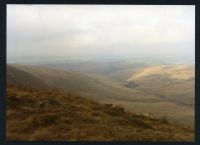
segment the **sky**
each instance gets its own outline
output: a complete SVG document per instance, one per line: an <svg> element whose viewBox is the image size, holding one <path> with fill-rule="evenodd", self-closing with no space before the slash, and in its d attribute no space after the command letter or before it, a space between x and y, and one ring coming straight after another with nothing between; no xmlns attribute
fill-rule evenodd
<svg viewBox="0 0 200 145"><path fill-rule="evenodd" d="M190 5L174 6L164 5L160 6L152 5L21 5L7 5L7 57L8 61L14 58L25 57L63 57L67 58L74 57L101 57L105 56L109 57L116 56L155 56L163 55L176 56L181 55L187 57L194 57L195 45L195 6Z"/></svg>

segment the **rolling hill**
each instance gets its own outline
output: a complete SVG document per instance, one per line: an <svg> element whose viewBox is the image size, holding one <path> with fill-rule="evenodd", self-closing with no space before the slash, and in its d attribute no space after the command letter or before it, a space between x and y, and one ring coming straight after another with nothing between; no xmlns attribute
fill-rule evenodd
<svg viewBox="0 0 200 145"><path fill-rule="evenodd" d="M144 99L147 100L152 100L157 99L152 95L145 96L145 98L141 97L141 92L127 88L123 86L119 83L116 81L111 80L102 76L94 75L87 75L82 73L69 71L64 71L62 70L35 66L15 65L8 65L7 70L7 80L8 84L12 84L21 86L26 86L30 84L32 88L38 89L43 88L55 88L61 91L75 91L81 93L89 94L97 97L97 98L106 99L114 99L134 101L138 100L140 101Z"/></svg>
<svg viewBox="0 0 200 145"><path fill-rule="evenodd" d="M127 81L127 86L131 86L129 87L130 89L132 84L132 88L143 91L148 92L146 93L156 95L164 99L165 100L170 100L183 105L187 105L193 107L194 107L194 67L189 65L157 65L159 66L154 66L145 68L135 73L129 78L125 81Z"/></svg>
<svg viewBox="0 0 200 145"><path fill-rule="evenodd" d="M135 113L142 114L153 117L158 118L166 117L169 121L180 125L194 127L194 107L193 102L194 97L192 93L193 86L192 83L193 83L192 78L180 82L180 80L168 77L168 75L158 76L154 74L150 73L152 75L137 77L140 79L135 79L134 76L139 74L144 71L140 69L130 76L125 81L126 84L116 80L110 79L107 77L99 75L84 74L79 72L67 71L45 67L21 65L7 65L7 84L16 86L25 87L29 86L33 89L56 89L64 94L70 92L75 92L79 94L84 97L92 99L102 103L109 103L122 106L127 110ZM169 80L172 81L173 86L175 84L173 81L177 81L176 86L169 87L164 88L162 85ZM186 83L191 84L188 90ZM161 80L159 85L159 80ZM167 80L166 82L164 78Z"/></svg>
<svg viewBox="0 0 200 145"><path fill-rule="evenodd" d="M194 95L195 97L194 88L195 83L194 78L195 78L194 73L194 65L184 64L178 64L174 65L154 65L145 67L138 69L127 69L118 71L114 73L109 74L108 76L113 79L116 80L128 88L130 88L156 96L163 100L159 102L153 102L149 103L148 102L129 103L125 102L121 102L121 104L126 104L126 108L133 109L137 112L144 112L144 108L148 108L151 115L157 116L165 114L171 121L185 124L190 125L194 124L194 100L195 102Z"/></svg>

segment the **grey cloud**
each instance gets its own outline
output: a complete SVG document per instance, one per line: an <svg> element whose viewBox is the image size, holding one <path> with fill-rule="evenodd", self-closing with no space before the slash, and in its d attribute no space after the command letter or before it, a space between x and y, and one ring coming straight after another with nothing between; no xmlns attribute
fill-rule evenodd
<svg viewBox="0 0 200 145"><path fill-rule="evenodd" d="M194 45L195 35L194 16L195 6L140 6L128 6L118 5L120 6L104 5L99 6L93 5L61 5L8 5L7 12L7 45L8 59L12 57L19 56L65 56L74 55L78 56L97 55L128 54L137 54L141 55L144 53L171 54L171 55L182 54L194 55Z"/></svg>

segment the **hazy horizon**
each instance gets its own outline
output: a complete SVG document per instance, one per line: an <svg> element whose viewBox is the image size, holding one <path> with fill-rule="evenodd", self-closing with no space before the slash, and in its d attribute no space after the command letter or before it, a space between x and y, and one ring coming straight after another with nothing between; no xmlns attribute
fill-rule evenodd
<svg viewBox="0 0 200 145"><path fill-rule="evenodd" d="M6 140L11 141L125 141L161 141L168 142L172 141L185 142L195 142L195 6L189 5L93 5L7 5L7 55L6 78Z"/></svg>
<svg viewBox="0 0 200 145"><path fill-rule="evenodd" d="M7 61L9 62L21 60L26 61L27 59L31 60L42 58L51 58L53 57L69 59L86 58L96 59L94 58L105 58L114 59L118 58L145 57L153 58L162 57L178 57L188 59L194 58L195 48L195 7L187 5L181 6L171 6L167 5L163 6L147 5L78 5L7 5Z"/></svg>

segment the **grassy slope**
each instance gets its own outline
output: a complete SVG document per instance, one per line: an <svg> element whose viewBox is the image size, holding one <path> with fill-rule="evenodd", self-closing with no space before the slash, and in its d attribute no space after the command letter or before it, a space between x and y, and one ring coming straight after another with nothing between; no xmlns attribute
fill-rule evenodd
<svg viewBox="0 0 200 145"><path fill-rule="evenodd" d="M10 66L7 68L9 73L10 70L14 75L15 73L19 71L23 71L22 75L17 75L11 79L8 78L12 78L8 72L7 78L11 81L8 83L13 84L18 84L18 82L20 82L24 81L24 85L26 86L27 82L32 82L32 78L37 78L42 82L38 84L44 84L52 88L56 88L62 91L71 91L82 92L96 95L102 99L109 98L132 101L139 100L149 100L154 99L156 98L152 95L148 95L138 91L127 88L123 86L119 83L115 81L108 79L104 77L88 75L76 72L69 72L61 70L42 67L27 66L17 65L13 65L15 66ZM37 84L38 83L32 84L33 88L39 88L41 87L37 85ZM29 76L25 77L24 73L25 75L26 72Z"/></svg>
<svg viewBox="0 0 200 145"><path fill-rule="evenodd" d="M163 100L175 102L181 105L186 105L189 107L194 108L194 67L191 65L158 65L154 66L150 66L138 69L129 69L123 70L110 74L110 77L116 80L122 81L124 85L135 90L144 91L147 93L145 94L151 94L160 98Z"/></svg>
<svg viewBox="0 0 200 145"><path fill-rule="evenodd" d="M6 135L8 140L100 140L117 141L122 140L145 141L193 141L194 137L194 132L186 128L181 128L168 123L165 119L158 120L124 111L123 107L117 106L112 106L108 104L101 104L82 97L74 93L69 93L65 96L57 91L40 90L35 90L13 86L9 86L7 89L7 116L6 114L7 122L7 130Z"/></svg>
<svg viewBox="0 0 200 145"><path fill-rule="evenodd" d="M132 87L131 84L133 84L133 89L141 91L146 92L146 94L151 94L156 96L162 99L162 101L156 102L133 102L119 101L115 103L125 106L128 110L133 110L140 113L147 111L151 113L151 115L158 117L165 114L170 121L184 125L193 126L194 124L194 67L191 65L155 65L157 66L144 67L146 68L136 70L136 71L130 69L128 70L123 70L115 74L111 74L112 78L117 80L118 78L122 81L128 81L127 83L130 88ZM149 110L145 110L146 107Z"/></svg>
<svg viewBox="0 0 200 145"><path fill-rule="evenodd" d="M182 103L182 105L194 106L194 67L185 65L158 65L160 66L156 66L148 67L136 73L131 77L128 80L129 83L133 82L137 84L137 87L133 89L146 91L148 94L152 94L162 98L168 100L176 101L178 103Z"/></svg>
<svg viewBox="0 0 200 145"><path fill-rule="evenodd" d="M35 88L37 85L37 88L41 88L42 89L48 88L48 85L40 79L39 78L34 76L29 73L22 70L16 68L9 65L7 65L7 83L10 84L16 84L20 86L28 86L32 88Z"/></svg>
<svg viewBox="0 0 200 145"><path fill-rule="evenodd" d="M166 91L160 91L163 87L156 85L156 81L150 81L150 88L154 88L148 92L148 88L141 88L141 86L145 86L149 84L144 82L148 82L147 80L143 81L144 85L140 85L139 88L132 90L121 85L117 82L106 78L102 76L92 75L86 75L81 73L73 72L69 72L60 70L41 67L27 66L22 66L18 65L12 66L8 65L8 72L7 79L9 84L15 84L25 86L30 86L33 88L56 88L59 90L67 92L72 91L79 92L82 96L94 99L98 101L111 103L114 104L118 104L122 106L128 110L137 113L149 113L155 117L161 117L166 116L169 121L175 123L180 124L186 126L194 127L194 111L193 106L191 107L184 106L173 101L164 99L160 97L159 93L168 92L164 95L175 97L173 96L173 89L176 93L182 90L188 91L188 88L182 89L180 87L178 91L175 87L166 89ZM187 86L182 83L182 86L187 87ZM189 103L191 101L184 101ZM170 89L172 93L169 93ZM186 94L184 91L182 94ZM163 84L165 82L160 82Z"/></svg>

